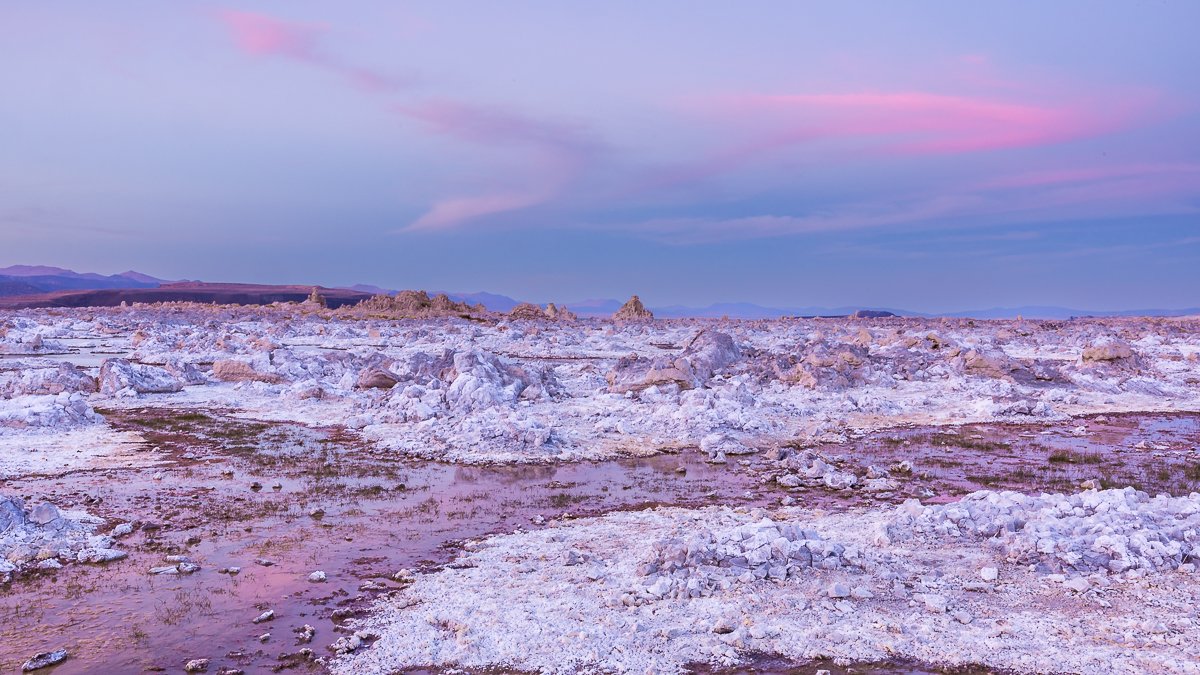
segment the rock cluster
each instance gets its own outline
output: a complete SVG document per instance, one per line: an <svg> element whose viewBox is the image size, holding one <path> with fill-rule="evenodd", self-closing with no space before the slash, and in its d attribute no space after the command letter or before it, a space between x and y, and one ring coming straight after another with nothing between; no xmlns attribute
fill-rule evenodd
<svg viewBox="0 0 1200 675"><path fill-rule="evenodd" d="M5 399L28 395L55 395L66 392L94 393L97 389L97 380L73 364L42 359L23 360L0 362L0 397Z"/></svg>
<svg viewBox="0 0 1200 675"><path fill-rule="evenodd" d="M661 541L652 547L653 557L637 569L646 578L635 599L688 598L707 597L715 591L728 589L734 582L747 583L766 579L781 581L804 574L814 568L826 570L863 567L867 560L858 549L823 539L815 530L805 529L793 523L780 523L765 517L757 521L721 530L702 529L686 537Z"/></svg>
<svg viewBox="0 0 1200 675"><path fill-rule="evenodd" d="M102 422L102 418L92 408L83 394L79 392L69 393L63 392L56 395L28 396L19 396L7 401L0 401L5 405L0 405L0 434L4 433L5 429L55 429L60 430Z"/></svg>
<svg viewBox="0 0 1200 675"><path fill-rule="evenodd" d="M730 335L710 330L702 330L689 340L683 351L676 357L665 356L652 359L633 354L619 360L606 376L610 391L617 393L640 390L653 386L674 385L681 389L690 389L705 386L715 373L737 362L743 354Z"/></svg>
<svg viewBox="0 0 1200 675"><path fill-rule="evenodd" d="M508 313L508 318L512 320L537 321L577 321L576 315L565 307L559 307L552 303L543 308L531 303L520 303Z"/></svg>
<svg viewBox="0 0 1200 675"><path fill-rule="evenodd" d="M1200 493L1178 498L1162 495L1153 498L1131 487L1064 495L1025 495L1020 493L984 491L969 494L957 503L925 507L912 500L901 506L887 530L889 538L902 539L912 535L978 539L1009 560L1024 564L1038 564L1048 571L1089 573L1098 571L1121 572L1132 569L1158 571L1185 569L1200 557Z"/></svg>
<svg viewBox="0 0 1200 675"><path fill-rule="evenodd" d="M445 294L438 294L431 298L427 292L406 290L400 292L393 296L383 295L376 295L354 306L338 309L345 314L365 314L395 318L420 318L485 314L481 306L473 307L465 303L455 302Z"/></svg>
<svg viewBox="0 0 1200 675"><path fill-rule="evenodd" d="M84 514L63 514L50 502L42 502L27 511L23 502L17 498L0 495L0 582L7 582L17 573L29 568L56 569L70 562L90 563L107 562L124 558L127 554L116 549L114 536L94 535L93 531L100 520Z"/></svg>
<svg viewBox="0 0 1200 675"><path fill-rule="evenodd" d="M640 321L651 320L654 318L653 313L644 306L637 295L633 295L627 302L612 315L613 319L619 321Z"/></svg>

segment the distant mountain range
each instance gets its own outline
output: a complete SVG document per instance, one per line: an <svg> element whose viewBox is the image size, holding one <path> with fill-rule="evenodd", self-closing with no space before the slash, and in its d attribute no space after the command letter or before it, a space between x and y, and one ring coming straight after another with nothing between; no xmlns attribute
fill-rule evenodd
<svg viewBox="0 0 1200 675"><path fill-rule="evenodd" d="M108 276L92 273L79 273L63 268L43 266L14 265L9 267L0 268L0 296L29 295L69 290L127 289L134 288L156 288L166 281L133 271Z"/></svg>
<svg viewBox="0 0 1200 675"><path fill-rule="evenodd" d="M859 311L887 312L901 317L1003 319L1020 317L1032 319L1067 319L1073 317L1170 316L1200 315L1200 308L1127 310L1117 311L1092 311L1054 306L1026 306L941 313L925 313L893 308L848 306L831 307L817 306L788 307L782 308L742 302L738 303L717 303L702 307L676 305L647 307L659 318L716 318L763 319L785 317L830 317L847 316ZM446 293L450 298L459 302L478 303L495 312L507 312L523 301L506 296L484 292L470 293ZM623 305L624 301L612 299L589 299L576 302L561 303L580 316L589 317L610 316ZM375 286L357 285L349 288L354 290L386 294L398 292Z"/></svg>
<svg viewBox="0 0 1200 675"><path fill-rule="evenodd" d="M1200 315L1200 307L1180 309L1139 309L1116 311L1092 311L1054 306L1001 307L945 313L924 313L884 307L825 307L821 306L773 307L741 302L694 307L678 305L648 307L657 316L663 318L721 318L762 319L784 317L844 316L862 310L889 312L898 316L996 319L1021 317L1033 319L1066 319L1071 317L1162 316ZM126 289L155 289L173 282L132 271L111 275L77 272L63 268L46 266L14 265L0 269L0 297L34 296L72 291ZM456 301L482 305L493 312L508 312L523 301L506 296L485 292L464 293L448 291L447 296ZM609 316L622 306L623 300L607 299L589 299L564 303L572 312L585 317ZM394 294L399 291L359 283L342 289L352 292L336 299L342 303L370 294ZM289 298L309 285L278 286ZM208 285L214 287L249 288L241 284ZM264 293L272 287L261 286L257 292ZM230 297L228 289L215 295ZM138 301L151 301L152 294ZM184 289L176 284L171 288Z"/></svg>

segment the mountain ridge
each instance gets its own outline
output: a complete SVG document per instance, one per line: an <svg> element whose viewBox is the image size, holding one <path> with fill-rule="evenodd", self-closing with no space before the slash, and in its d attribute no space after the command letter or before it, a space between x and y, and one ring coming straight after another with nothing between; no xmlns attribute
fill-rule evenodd
<svg viewBox="0 0 1200 675"><path fill-rule="evenodd" d="M859 310L883 311L904 317L937 318L1010 319L1020 317L1031 319L1067 319L1073 317L1187 316L1200 314L1200 307L1174 309L1158 308L1096 311L1049 305L1027 305L1011 307L996 307L946 312L922 312L878 306L811 306L777 307L748 302L720 302L702 306L677 305L647 306L659 318L711 318L764 319L786 317L848 316ZM0 297L12 297L72 291L158 288L174 283L133 270L111 275L76 271L60 267L41 265L11 265L0 269ZM490 311L506 313L525 301L486 291L445 293L454 301L482 305ZM592 298L571 302L555 302L584 317L607 317L621 307L623 301L607 298ZM334 287L366 294L394 294L399 291L368 284ZM315 284L294 284L289 286L315 286Z"/></svg>

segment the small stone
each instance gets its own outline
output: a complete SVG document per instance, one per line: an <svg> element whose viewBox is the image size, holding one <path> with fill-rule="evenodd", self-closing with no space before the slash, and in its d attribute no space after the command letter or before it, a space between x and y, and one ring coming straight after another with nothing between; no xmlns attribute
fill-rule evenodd
<svg viewBox="0 0 1200 675"><path fill-rule="evenodd" d="M258 640L263 643L269 641L271 637L271 633L265 633L259 636L258 635Z"/></svg>
<svg viewBox="0 0 1200 675"><path fill-rule="evenodd" d="M1076 592L1082 594L1090 588L1090 582L1085 577L1076 577L1063 582L1063 586Z"/></svg>
<svg viewBox="0 0 1200 675"><path fill-rule="evenodd" d="M200 570L200 565L193 562L186 561L178 564L178 570L180 574L191 574Z"/></svg>
<svg viewBox="0 0 1200 675"><path fill-rule="evenodd" d="M60 519L61 515L57 508L49 502L42 502L32 509L29 516L29 520L35 524L40 525L46 525Z"/></svg>
<svg viewBox="0 0 1200 675"><path fill-rule="evenodd" d="M847 585L838 582L831 585L827 590L827 594L832 598L843 598L850 597L852 591Z"/></svg>
<svg viewBox="0 0 1200 675"><path fill-rule="evenodd" d="M356 651L362 644L362 639L356 635L342 636L329 647L337 654L342 655Z"/></svg>
<svg viewBox="0 0 1200 675"><path fill-rule="evenodd" d="M974 617L970 613L963 610L957 610L950 613L954 619L963 624L968 624L972 622Z"/></svg>
<svg viewBox="0 0 1200 675"><path fill-rule="evenodd" d="M208 658L201 658L199 659L192 659L187 662L184 667L185 672L194 673L203 672L207 671L210 661Z"/></svg>
<svg viewBox="0 0 1200 675"><path fill-rule="evenodd" d="M90 548L79 552L77 558L78 562L87 563L101 563L110 562L123 559L128 556L126 552L114 549L100 548Z"/></svg>
<svg viewBox="0 0 1200 675"><path fill-rule="evenodd" d="M325 582L327 579L327 574L323 571L315 571L307 576L309 582L318 583Z"/></svg>
<svg viewBox="0 0 1200 675"><path fill-rule="evenodd" d="M736 627L734 622L726 616L718 620L711 628L711 632L723 635L732 633Z"/></svg>
<svg viewBox="0 0 1200 675"><path fill-rule="evenodd" d="M948 599L944 596L936 594L930 594L926 593L923 597L924 604L927 610L933 613L946 613L949 603Z"/></svg>
<svg viewBox="0 0 1200 675"><path fill-rule="evenodd" d="M983 567L979 572L981 579L988 582L992 582L998 580L998 569L994 567Z"/></svg>
<svg viewBox="0 0 1200 675"><path fill-rule="evenodd" d="M272 610L266 610L253 620L252 623L257 624L273 620L275 617L275 612Z"/></svg>
<svg viewBox="0 0 1200 675"><path fill-rule="evenodd" d="M26 661L22 667L22 672L29 672L60 664L68 658L68 651L61 649L53 651L38 653Z"/></svg>

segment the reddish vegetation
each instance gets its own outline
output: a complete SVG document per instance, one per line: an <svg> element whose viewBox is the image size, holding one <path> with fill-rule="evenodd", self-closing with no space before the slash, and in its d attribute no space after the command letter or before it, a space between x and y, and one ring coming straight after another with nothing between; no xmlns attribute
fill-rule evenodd
<svg viewBox="0 0 1200 675"><path fill-rule="evenodd" d="M144 303L185 301L222 304L263 305L279 302L304 302L313 290L313 286L191 282L180 282L163 285L157 288L78 290L0 298L0 308L15 308L117 306L123 303ZM357 303L370 297L369 293L344 289L317 288L330 308Z"/></svg>

